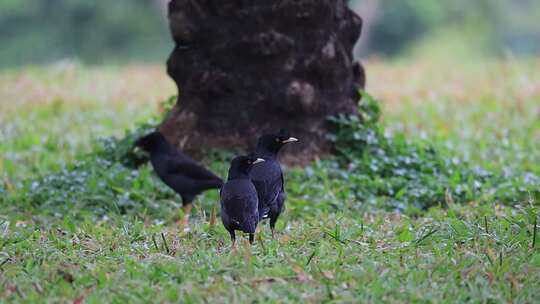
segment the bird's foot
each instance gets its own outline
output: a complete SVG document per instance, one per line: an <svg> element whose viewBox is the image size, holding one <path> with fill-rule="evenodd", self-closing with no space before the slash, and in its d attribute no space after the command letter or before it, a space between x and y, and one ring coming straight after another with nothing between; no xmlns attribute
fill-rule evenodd
<svg viewBox="0 0 540 304"><path fill-rule="evenodd" d="M192 204L190 203L186 204L182 207L183 212L183 216L180 222L180 225L181 227L184 232L188 232L191 230L189 226L189 220L192 208Z"/></svg>
<svg viewBox="0 0 540 304"><path fill-rule="evenodd" d="M176 222L177 228L178 226L178 231L188 232L192 230L191 229L189 223L189 216L184 216L184 217Z"/></svg>
<svg viewBox="0 0 540 304"><path fill-rule="evenodd" d="M181 226L184 227L189 227L189 215L184 215L181 220L180 223Z"/></svg>

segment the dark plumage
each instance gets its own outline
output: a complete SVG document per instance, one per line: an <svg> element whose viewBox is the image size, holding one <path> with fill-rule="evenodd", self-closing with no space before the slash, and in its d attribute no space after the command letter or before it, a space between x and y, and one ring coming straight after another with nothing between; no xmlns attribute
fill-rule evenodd
<svg viewBox="0 0 540 304"><path fill-rule="evenodd" d="M249 240L252 245L254 238L254 234L259 220L257 191L250 178L250 174L255 164L264 163L264 160L253 156L237 156L231 163L227 182L223 186L220 193L221 199L221 218L224 226L230 234L234 247L235 243L235 231L238 230L249 234Z"/></svg>
<svg viewBox="0 0 540 304"><path fill-rule="evenodd" d="M256 156L265 159L264 163L254 168L251 176L258 193L259 201L259 219L270 218L270 225L272 232L272 236L274 236L274 229L276 221L283 210L286 195L285 191L283 173L278 158L278 154L282 147L288 143L299 141L295 138L290 136L287 130L282 129L279 133L263 135L258 141L256 148Z"/></svg>
<svg viewBox="0 0 540 304"><path fill-rule="evenodd" d="M219 188L223 185L223 180L168 143L164 136L160 133L156 131L149 134L141 138L136 142L136 146L146 151L150 154L150 160L155 171L159 178L168 186L181 196L184 212L183 224L187 225L193 202L196 196L206 190Z"/></svg>

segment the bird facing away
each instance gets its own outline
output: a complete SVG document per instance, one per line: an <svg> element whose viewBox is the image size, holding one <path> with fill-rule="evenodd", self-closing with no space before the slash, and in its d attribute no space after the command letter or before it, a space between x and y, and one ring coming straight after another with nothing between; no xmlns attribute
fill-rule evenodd
<svg viewBox="0 0 540 304"><path fill-rule="evenodd" d="M156 131L149 134L137 140L136 146L150 154L150 161L158 177L168 186L181 196L184 214L182 225L187 228L193 201L195 197L204 191L212 189L219 189L223 183L222 179L202 166L167 142L164 136L160 133Z"/></svg>
<svg viewBox="0 0 540 304"><path fill-rule="evenodd" d="M283 210L286 196L282 169L278 159L278 154L282 147L289 143L296 142L299 140L290 136L288 130L282 129L277 133L264 135L259 138L256 148L256 156L265 159L264 163L254 168L252 172L252 179L258 193L259 201L259 220L270 218L270 226L272 233L272 237L274 237L274 230L276 221Z"/></svg>
<svg viewBox="0 0 540 304"><path fill-rule="evenodd" d="M239 156L233 159L229 170L228 179L222 188L220 193L221 201L221 218L224 226L229 233L234 248L236 239L234 231L238 230L249 234L249 243L253 244L255 231L259 220L257 191L250 178L250 174L254 166L260 163L264 163L265 159L257 158L252 155L250 156Z"/></svg>

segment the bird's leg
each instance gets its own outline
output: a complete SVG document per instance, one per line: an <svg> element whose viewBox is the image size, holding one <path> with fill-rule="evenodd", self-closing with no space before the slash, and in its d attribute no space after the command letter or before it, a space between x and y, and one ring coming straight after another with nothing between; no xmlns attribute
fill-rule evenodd
<svg viewBox="0 0 540 304"><path fill-rule="evenodd" d="M270 219L270 223L271 235L272 239L275 239L275 226L277 219L277 218L275 219L271 217Z"/></svg>
<svg viewBox="0 0 540 304"><path fill-rule="evenodd" d="M251 233L249 235L249 241L250 245L253 245L254 241L254 235L255 234Z"/></svg>
<svg viewBox="0 0 540 304"><path fill-rule="evenodd" d="M233 230L229 231L231 239L232 245L232 250L235 251L236 251L236 241L235 232L236 231Z"/></svg>
<svg viewBox="0 0 540 304"><path fill-rule="evenodd" d="M181 222L183 227L188 227L189 223L189 219L193 206L191 202L187 203L182 206L183 212L183 217Z"/></svg>

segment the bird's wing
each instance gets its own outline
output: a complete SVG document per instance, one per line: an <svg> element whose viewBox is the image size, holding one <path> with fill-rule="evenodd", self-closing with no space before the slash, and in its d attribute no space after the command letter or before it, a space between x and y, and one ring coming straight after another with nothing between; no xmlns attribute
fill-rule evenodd
<svg viewBox="0 0 540 304"><path fill-rule="evenodd" d="M256 228L259 217L258 206L258 196L256 191L250 191L244 198L247 203L245 207L241 209L242 214L241 216L240 225L245 233L254 233Z"/></svg>
<svg viewBox="0 0 540 304"><path fill-rule="evenodd" d="M256 190L253 186L238 184L226 184L221 190L221 203L222 209L228 217L229 219L243 227L249 222L250 224L253 217L258 218L258 198Z"/></svg>
<svg viewBox="0 0 540 304"><path fill-rule="evenodd" d="M252 180L253 184L254 184L256 189L257 189L257 193L259 204L259 215L260 219L267 218L270 209L266 203L265 196L266 198L267 192L267 188L266 190L267 185L264 180Z"/></svg>
<svg viewBox="0 0 540 304"><path fill-rule="evenodd" d="M268 204L273 204L276 200L284 188L284 183L283 174L281 171L278 179L276 179L269 185L268 194L267 200Z"/></svg>
<svg viewBox="0 0 540 304"><path fill-rule="evenodd" d="M283 171L281 171L281 192L284 192L285 190L284 184L285 182L284 183Z"/></svg>
<svg viewBox="0 0 540 304"><path fill-rule="evenodd" d="M255 202L256 203L258 202L258 198L256 193L254 192L248 192L242 193L238 192L230 193L226 190L224 193L222 189L222 198L226 201L231 201L238 202L232 206L234 207L232 208L239 208L240 210L251 203Z"/></svg>
<svg viewBox="0 0 540 304"><path fill-rule="evenodd" d="M220 180L222 179L207 169L193 161L183 161L173 157L167 156L167 173L172 175L176 174L180 174L187 177L199 180Z"/></svg>
<svg viewBox="0 0 540 304"><path fill-rule="evenodd" d="M268 166L262 170L256 171L253 182L257 190L259 197L259 217L262 219L268 217L270 211L277 202L279 195L283 192L284 186L283 171L282 173L281 168L278 164L273 166Z"/></svg>

